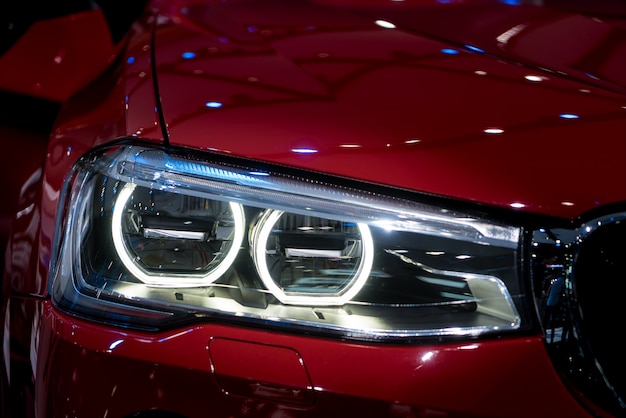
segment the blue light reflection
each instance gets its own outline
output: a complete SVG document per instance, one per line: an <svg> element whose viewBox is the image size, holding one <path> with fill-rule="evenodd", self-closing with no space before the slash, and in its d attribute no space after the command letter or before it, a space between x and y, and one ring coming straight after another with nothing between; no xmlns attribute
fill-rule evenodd
<svg viewBox="0 0 626 418"><path fill-rule="evenodd" d="M485 52L484 50L474 46L470 45L465 45L465 48L474 52L480 53L484 53Z"/></svg>

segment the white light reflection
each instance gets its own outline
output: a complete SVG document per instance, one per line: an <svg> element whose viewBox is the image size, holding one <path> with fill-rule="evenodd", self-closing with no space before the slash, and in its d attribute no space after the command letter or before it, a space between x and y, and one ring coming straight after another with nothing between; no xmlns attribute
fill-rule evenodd
<svg viewBox="0 0 626 418"><path fill-rule="evenodd" d="M497 41L504 44L508 43L509 40L517 35L521 32L526 28L526 24L520 24L508 30L497 37Z"/></svg>
<svg viewBox="0 0 626 418"><path fill-rule="evenodd" d="M460 281L443 279L421 276L417 276L418 279L424 282L435 285L455 288L462 289L466 287L466 281Z"/></svg>
<svg viewBox="0 0 626 418"><path fill-rule="evenodd" d="M115 349L117 347L122 343L125 341L122 338L111 343L109 347L109 351L111 351Z"/></svg>
<svg viewBox="0 0 626 418"><path fill-rule="evenodd" d="M426 362L432 359L435 355L435 353L431 351L430 351L421 356L421 360L424 362Z"/></svg>
<svg viewBox="0 0 626 418"><path fill-rule="evenodd" d="M393 23L383 20L378 20L374 23L377 25L383 28L389 29L393 29L397 27Z"/></svg>
<svg viewBox="0 0 626 418"><path fill-rule="evenodd" d="M159 344L160 343L177 338L190 333L194 331L194 329L190 328L174 334L163 338L158 340Z"/></svg>
<svg viewBox="0 0 626 418"><path fill-rule="evenodd" d="M525 78L527 81L536 82L541 82L546 80L546 78L541 76L535 75L529 75L525 76Z"/></svg>
<svg viewBox="0 0 626 418"><path fill-rule="evenodd" d="M432 234L440 236L449 237L453 236L453 234L442 229L438 224L440 222L447 224L452 223L458 226L462 226L469 231L477 231L485 238L494 239L516 245L519 238L519 229L503 227L482 222L474 222L460 221L457 219L421 213L420 216L420 221L413 220L399 221L387 220L383 219L379 220L371 221L371 225L376 226L388 232L399 230L408 231L415 231L421 233ZM454 237L461 238L469 235L458 233ZM470 233L473 238L474 233Z"/></svg>
<svg viewBox="0 0 626 418"><path fill-rule="evenodd" d="M35 204L32 204L21 210L16 213L16 219L19 219L29 214L34 210L35 206Z"/></svg>
<svg viewBox="0 0 626 418"><path fill-rule="evenodd" d="M464 350L472 350L480 348L478 344L469 344L471 345L467 345L459 347L459 349Z"/></svg>
<svg viewBox="0 0 626 418"><path fill-rule="evenodd" d="M318 150L310 148L295 148L290 150L294 153L301 154L314 154L318 152Z"/></svg>
<svg viewBox="0 0 626 418"><path fill-rule="evenodd" d="M503 129L497 128L488 128L483 131L484 132L488 134L501 134L505 131Z"/></svg>
<svg viewBox="0 0 626 418"><path fill-rule="evenodd" d="M510 204L510 206L514 208L522 208L526 207L526 205L520 202L515 202Z"/></svg>

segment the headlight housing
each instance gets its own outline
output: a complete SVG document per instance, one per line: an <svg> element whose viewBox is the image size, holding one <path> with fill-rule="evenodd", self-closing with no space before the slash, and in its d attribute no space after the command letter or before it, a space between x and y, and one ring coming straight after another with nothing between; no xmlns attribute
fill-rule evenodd
<svg viewBox="0 0 626 418"><path fill-rule="evenodd" d="M56 306L71 313L122 326L156 330L190 321L224 320L318 332L363 339L466 336L523 329L529 322L524 306L525 290L519 273L521 228L398 196L398 192L329 177L257 166L240 161L226 163L221 157L183 149L121 144L92 152L77 163L67 180L58 224L59 250L52 270L51 293Z"/></svg>

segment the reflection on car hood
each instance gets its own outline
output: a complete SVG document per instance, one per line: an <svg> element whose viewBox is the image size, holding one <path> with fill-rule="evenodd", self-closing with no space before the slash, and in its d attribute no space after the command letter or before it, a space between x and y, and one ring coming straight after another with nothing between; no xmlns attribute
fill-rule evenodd
<svg viewBox="0 0 626 418"><path fill-rule="evenodd" d="M530 6L478 3L473 8L469 5L371 1L360 7L358 1L234 1L183 4L168 18L160 19L155 43L159 90L171 143L205 149L404 188L502 206L572 218L598 206L626 199L626 177L619 171L626 161L626 99L624 89L626 30L582 16L569 15ZM475 12L471 19L465 16L469 9Z"/></svg>

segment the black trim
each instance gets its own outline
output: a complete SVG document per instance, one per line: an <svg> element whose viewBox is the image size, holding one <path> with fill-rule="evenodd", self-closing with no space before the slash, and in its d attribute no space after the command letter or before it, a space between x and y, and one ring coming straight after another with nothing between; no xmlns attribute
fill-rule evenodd
<svg viewBox="0 0 626 418"><path fill-rule="evenodd" d="M155 14L154 18L151 38L151 67L156 107L163 138L163 142L165 146L170 146L169 134L164 114L162 102L159 88L156 61L156 39L157 17Z"/></svg>
<svg viewBox="0 0 626 418"><path fill-rule="evenodd" d="M61 107L60 103L44 99L21 95L15 93L0 91L0 124L3 124L20 128L28 131L45 134L50 133L54 122Z"/></svg>
<svg viewBox="0 0 626 418"><path fill-rule="evenodd" d="M96 0L96 1L103 13L108 25L113 44L119 43L124 37L132 25L140 16L148 4L148 0Z"/></svg>
<svg viewBox="0 0 626 418"><path fill-rule="evenodd" d="M55 1L43 0L28 0L26 1L17 1L3 2L0 14L0 55L4 54L10 48L25 34L32 25L38 21L61 17L93 9L94 7L90 0L60 0Z"/></svg>

